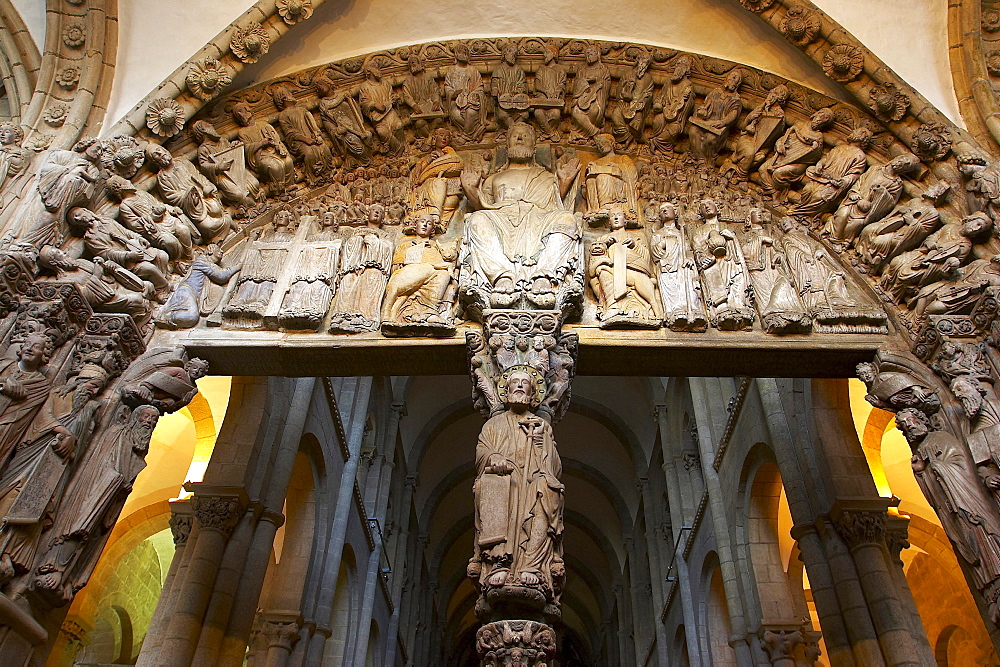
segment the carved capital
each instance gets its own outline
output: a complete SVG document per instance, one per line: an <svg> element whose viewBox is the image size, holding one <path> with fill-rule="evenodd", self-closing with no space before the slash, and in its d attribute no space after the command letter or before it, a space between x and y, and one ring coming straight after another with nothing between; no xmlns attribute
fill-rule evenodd
<svg viewBox="0 0 1000 667"><path fill-rule="evenodd" d="M503 665L520 665L526 667L544 667L555 657L556 645L554 630L546 624L527 620L503 620L484 625L477 631L476 642L482 665L486 667L499 667Z"/></svg>
<svg viewBox="0 0 1000 667"><path fill-rule="evenodd" d="M193 525L193 516L189 514L173 514L169 520L169 524L172 534L175 548L180 548L186 545Z"/></svg>
<svg viewBox="0 0 1000 667"><path fill-rule="evenodd" d="M908 534L909 520L900 516L887 516L885 528L885 537L887 546L890 554L894 560L902 567L901 552L911 546L908 540Z"/></svg>
<svg viewBox="0 0 1000 667"><path fill-rule="evenodd" d="M282 620L266 620L261 630L269 648L279 648L290 652L299 639L299 634L300 626L298 622Z"/></svg>
<svg viewBox="0 0 1000 667"><path fill-rule="evenodd" d="M236 526L242 514L241 504L237 499L231 496L201 496L195 495L192 499L192 508L201 528L219 531L228 537Z"/></svg>
<svg viewBox="0 0 1000 667"><path fill-rule="evenodd" d="M878 544L884 538L886 526L886 515L885 511L869 510L853 510L849 509L840 511L834 520L834 525L838 533L848 546L852 548L868 545Z"/></svg>

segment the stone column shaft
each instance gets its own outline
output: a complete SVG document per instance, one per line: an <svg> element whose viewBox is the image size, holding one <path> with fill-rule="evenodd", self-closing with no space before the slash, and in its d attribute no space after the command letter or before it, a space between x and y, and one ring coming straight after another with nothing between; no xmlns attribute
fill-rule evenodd
<svg viewBox="0 0 1000 667"><path fill-rule="evenodd" d="M808 576L826 648L832 664L846 667L850 667L856 664L840 607L832 574L817 531L813 524L793 527L793 538L797 540L802 560Z"/></svg>

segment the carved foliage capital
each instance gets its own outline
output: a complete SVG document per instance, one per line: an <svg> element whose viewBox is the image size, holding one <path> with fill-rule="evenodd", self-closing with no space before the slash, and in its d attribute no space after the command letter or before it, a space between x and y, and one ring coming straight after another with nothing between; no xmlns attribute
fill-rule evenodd
<svg viewBox="0 0 1000 667"><path fill-rule="evenodd" d="M216 530L228 536L236 526L242 514L240 503L234 497L220 496L197 496L192 497L192 506L201 528Z"/></svg>

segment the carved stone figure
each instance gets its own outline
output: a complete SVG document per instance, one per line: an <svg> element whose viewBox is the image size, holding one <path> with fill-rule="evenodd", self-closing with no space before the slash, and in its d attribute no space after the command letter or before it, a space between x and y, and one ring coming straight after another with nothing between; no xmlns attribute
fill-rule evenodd
<svg viewBox="0 0 1000 667"><path fill-rule="evenodd" d="M71 151L56 149L48 150L39 168L35 186L37 197L27 196L12 215L20 240L40 248L45 245L61 246L68 238L67 214L73 207L87 204L95 193L95 188L102 176L99 164L101 152L100 142L90 137L77 143Z"/></svg>
<svg viewBox="0 0 1000 667"><path fill-rule="evenodd" d="M201 233L184 214L182 210L175 206L169 208L146 191L139 192L131 182L118 176L112 176L107 183L108 192L119 201L119 219L126 228L142 236L153 246L166 252L170 260L186 259L191 257L194 244L201 241Z"/></svg>
<svg viewBox="0 0 1000 667"><path fill-rule="evenodd" d="M965 263L973 249L974 241L984 236L992 227L992 221L985 213L979 212L958 221L946 224L926 238L919 248L901 254L891 261L883 276L880 285L899 303L909 303L921 289L953 275L957 269Z"/></svg>
<svg viewBox="0 0 1000 667"><path fill-rule="evenodd" d="M293 160L278 131L269 123L262 121L254 121L250 105L242 101L233 105L232 118L240 128L237 136L244 146L246 164L253 171L260 183L264 185L269 196L276 197L284 195L294 182L295 176Z"/></svg>
<svg viewBox="0 0 1000 667"><path fill-rule="evenodd" d="M157 172L157 183L166 203L179 207L201 233L201 242L205 243L224 240L233 227L232 218L221 201L216 187L202 175L190 161L185 159L175 160L166 148L152 143L147 149L150 164Z"/></svg>
<svg viewBox="0 0 1000 667"><path fill-rule="evenodd" d="M536 70L533 83L534 95L532 101L534 108L533 115L539 126L541 134L547 141L558 142L560 138L559 126L562 118L565 101L567 74L566 67L558 63L559 47L553 43L547 43L543 48L544 63Z"/></svg>
<svg viewBox="0 0 1000 667"><path fill-rule="evenodd" d="M903 187L902 176L915 171L920 167L920 161L913 154L903 154L895 158L885 165L872 167L867 170L847 194L840 207L827 223L833 240L853 242L867 225L877 222L887 215L899 201Z"/></svg>
<svg viewBox="0 0 1000 667"><path fill-rule="evenodd" d="M273 103L279 112L277 121L285 142L291 153L302 162L306 182L310 185L314 185L327 175L332 168L332 155L329 147L325 142L317 122L310 112L299 105L291 91L286 88L278 88L272 94Z"/></svg>
<svg viewBox="0 0 1000 667"><path fill-rule="evenodd" d="M294 277L288 290L283 299L278 317L280 325L286 329L316 330L326 315L332 301L342 245L342 241L338 238L326 244L303 246L298 258Z"/></svg>
<svg viewBox="0 0 1000 667"><path fill-rule="evenodd" d="M663 319L663 311L653 274L650 249L643 229L627 229L626 216L620 208L612 208L609 214L611 230L591 243L588 271L591 288L598 300L598 316L602 328L626 327L659 328Z"/></svg>
<svg viewBox="0 0 1000 667"><path fill-rule="evenodd" d="M467 354L469 359L470 377L472 381L474 406L485 419L495 412L503 408L496 386L496 379L500 374L483 334L479 331L466 331Z"/></svg>
<svg viewBox="0 0 1000 667"><path fill-rule="evenodd" d="M194 260L187 276L175 289L156 315L156 326L167 329L182 329L195 327L199 323L202 313L202 300L204 289L208 282L223 286L240 270L239 266L223 268L219 265L223 255L221 248L213 243Z"/></svg>
<svg viewBox="0 0 1000 667"><path fill-rule="evenodd" d="M104 217L82 207L78 207L71 210L68 215L70 222L78 229L83 230L83 245L89 257L102 259L105 263L112 262L127 269L143 280L150 282L157 292L162 292L169 287L167 265L169 258L166 252L157 248L153 248L145 238L127 229L113 219Z"/></svg>
<svg viewBox="0 0 1000 667"><path fill-rule="evenodd" d="M657 280L664 311L664 322L670 329L678 331L706 331L707 325L699 279L692 251L683 230L678 227L676 209L672 203L664 202L659 206L657 218L652 231L651 254L658 273Z"/></svg>
<svg viewBox="0 0 1000 667"><path fill-rule="evenodd" d="M747 219L740 240L741 249L750 278L755 303L765 330L769 333L808 333L812 325L811 319L806 312L788 273L782 253L774 238L762 225L770 221L770 215L762 209L753 209Z"/></svg>
<svg viewBox="0 0 1000 667"><path fill-rule="evenodd" d="M564 203L579 170L579 162L574 160L563 165L554 175L534 162L535 136L531 126L518 122L507 134L507 165L480 184L480 176L467 170L462 173L462 184L473 212L466 215L466 233L463 260L467 268L464 273L469 281L462 289L472 298L494 307L509 307L523 297L535 308L551 309L556 306L558 289L578 265L581 233L569 206Z"/></svg>
<svg viewBox="0 0 1000 667"><path fill-rule="evenodd" d="M527 81L524 71L517 63L518 49L517 44L512 42L505 45L502 51L502 60L497 65L492 72L490 92L495 101L495 117L499 131L505 131L515 122L523 118L529 106L529 98L527 92Z"/></svg>
<svg viewBox="0 0 1000 667"><path fill-rule="evenodd" d="M813 219L817 219L823 214L834 210L841 197L853 186L865 168L867 160L864 150L871 141L871 132L866 128L862 127L854 130L847 138L847 143L835 146L814 165L805 170L805 183L798 202L789 212L793 215Z"/></svg>
<svg viewBox="0 0 1000 667"><path fill-rule="evenodd" d="M390 335L452 335L455 329L451 311L457 289L454 279L454 268L458 250L456 242L446 244L432 237L445 231L437 222L436 216L427 214L414 218L412 225L412 236L397 245L392 260L392 274L388 282L381 316L383 333Z"/></svg>
<svg viewBox="0 0 1000 667"><path fill-rule="evenodd" d="M254 328L261 324L266 313L274 291L278 277L289 256L288 242L293 238L292 226L293 216L290 211L282 210L276 213L272 221L270 230L266 231L260 240L249 245L245 251L242 267L230 300L223 310L223 315L229 325L239 328Z"/></svg>
<svg viewBox="0 0 1000 667"><path fill-rule="evenodd" d="M743 181L762 164L777 141L785 133L786 123L784 107L788 99L789 93L787 86L779 85L770 90L763 103L751 111L746 119L742 134L736 140L733 154L722 166L721 173L725 175L732 174L739 180Z"/></svg>
<svg viewBox="0 0 1000 667"><path fill-rule="evenodd" d="M489 623L479 628L476 634L476 648L484 667L500 667L504 665L516 665L520 667L547 667L556 655L557 647L555 632L550 626L535 621L525 620L503 620Z"/></svg>
<svg viewBox="0 0 1000 667"><path fill-rule="evenodd" d="M14 576L28 572L38 550L42 531L52 520L52 514L62 495L70 474L76 468L70 463L81 458L88 447L97 422L97 414L104 402L97 399L108 379L108 372L98 365L85 364L65 385L54 392L39 418L35 420L0 476L0 513L4 518L0 528L0 585L5 584Z"/></svg>
<svg viewBox="0 0 1000 667"><path fill-rule="evenodd" d="M960 268L952 279L931 284L921 289L914 300L913 307L914 317L919 319L924 315L969 314L984 292L991 287L1000 287L1000 253L988 259L977 259Z"/></svg>
<svg viewBox="0 0 1000 667"><path fill-rule="evenodd" d="M24 132L20 126L9 122L2 122L0 126L0 188L4 187L9 181L14 179L24 172L31 159L31 153L20 145L24 139Z"/></svg>
<svg viewBox="0 0 1000 667"><path fill-rule="evenodd" d="M469 64L469 46L460 42L453 47L456 63L448 68L445 73L444 85L445 99L451 121L463 140L475 143L481 139L486 128L487 99L480 73L475 67Z"/></svg>
<svg viewBox="0 0 1000 667"><path fill-rule="evenodd" d="M586 211L584 218L590 226L599 226L608 220L610 209L616 207L623 211L628 221L641 221L637 197L637 169L633 160L629 156L616 154L614 148L614 137L609 134L599 134L594 140L600 156L588 163L585 170L585 192Z"/></svg>
<svg viewBox="0 0 1000 667"><path fill-rule="evenodd" d="M377 203L369 207L367 225L345 241L342 249L339 272L339 284L329 331L336 333L354 333L378 330L380 323L381 306L392 263L393 247L381 229L384 219L384 207Z"/></svg>
<svg viewBox="0 0 1000 667"><path fill-rule="evenodd" d="M670 80L664 84L660 95L654 102L653 136L649 143L658 150L667 151L675 148L681 138L686 135L688 120L694 109L696 101L693 85L690 79L691 61L688 56L679 56L674 64Z"/></svg>
<svg viewBox="0 0 1000 667"><path fill-rule="evenodd" d="M600 47L596 44L590 43L585 46L584 54L586 62L575 72L570 113L580 135L588 140L603 130L611 83L610 69L601 62Z"/></svg>
<svg viewBox="0 0 1000 667"><path fill-rule="evenodd" d="M898 255L913 250L921 245L930 234L938 229L941 224L941 217L936 205L944 204L949 188L947 184L939 183L922 193L920 199L913 199L899 206L891 213L880 221L866 226L861 232L856 245L857 254L864 270L874 275L880 275L888 263Z"/></svg>
<svg viewBox="0 0 1000 667"><path fill-rule="evenodd" d="M703 199L699 204L700 225L696 224L689 235L696 263L702 275L703 293L713 326L722 330L733 331L752 328L754 313L749 301L750 297L748 278L744 270L735 234L725 227L719 217L717 204L711 199Z"/></svg>
<svg viewBox="0 0 1000 667"><path fill-rule="evenodd" d="M960 442L951 434L941 431L932 431L927 416L917 409L903 409L896 414L897 425L914 451L911 463L921 489L935 509L957 553L970 566L976 586L983 592L1000 577L1000 524L997 520L995 506L986 495L973 466ZM987 596L990 620L1000 621L1000 612L995 593Z"/></svg>
<svg viewBox="0 0 1000 667"><path fill-rule="evenodd" d="M442 118L446 117L440 88L434 74L426 70L423 60L419 53L414 52L408 56L408 65L409 73L403 80L401 91L401 102L410 109L410 121L413 125L414 131L418 137L425 137L430 136L431 132L439 126Z"/></svg>
<svg viewBox="0 0 1000 667"><path fill-rule="evenodd" d="M155 291L154 286L112 261L96 258L92 261L81 259L70 259L66 253L51 246L45 246L39 251L38 260L39 267L52 274L55 281L76 283L88 305L96 312L109 313L122 313L130 315L139 323L146 321L151 311L150 301Z"/></svg>
<svg viewBox="0 0 1000 667"><path fill-rule="evenodd" d="M500 382L500 397L506 409L486 422L481 432L476 450L475 515L476 551L469 565L469 576L475 579L484 594L493 589L519 587L535 590L541 602L557 602L565 570L562 559L563 505L562 467L550 424L533 413L545 394L545 383L539 372L531 367L517 365L502 374Z"/></svg>
<svg viewBox="0 0 1000 667"><path fill-rule="evenodd" d="M76 588L87 578L95 565L103 544L100 538L112 528L131 490L134 480L144 467L152 432L159 418L159 411L151 405L140 405L130 412L122 422L111 427L91 447L92 454L80 465L80 472L67 490L51 533L54 537L52 545L36 572L33 588L56 604L64 604L71 600Z"/></svg>
<svg viewBox="0 0 1000 667"><path fill-rule="evenodd" d="M619 80L617 102L611 114L612 131L615 139L619 144L626 145L634 142L643 143L648 116L652 108L654 85L652 74L649 70L651 55L643 49L638 55L634 69L627 70Z"/></svg>
<svg viewBox="0 0 1000 667"><path fill-rule="evenodd" d="M49 396L50 380L41 370L52 354L52 340L44 334L30 333L25 337L13 358L0 359L0 462L5 462L23 438L38 411Z"/></svg>
<svg viewBox="0 0 1000 667"><path fill-rule="evenodd" d="M856 330L860 332L873 332L882 331L886 321L886 315L883 310L850 286L843 268L832 258L824 246L802 229L791 218L785 218L778 224L782 234L780 241L787 267L807 313L814 319L815 328L837 331Z"/></svg>
<svg viewBox="0 0 1000 667"><path fill-rule="evenodd" d="M823 130L833 122L833 112L827 107L815 112L808 121L801 121L792 125L774 145L774 152L758 168L756 175L765 191L783 199L790 188L800 183L808 168L818 162L823 155Z"/></svg>
<svg viewBox="0 0 1000 667"><path fill-rule="evenodd" d="M462 159L450 145L452 137L451 130L447 128L439 128L431 135L431 147L416 163L410 173L411 190L408 208L411 216L415 219L422 216L433 215L437 216L445 227L449 225L459 206L460 184L459 180L464 166Z"/></svg>
<svg viewBox="0 0 1000 667"><path fill-rule="evenodd" d="M345 158L350 158L359 163L367 163L370 158L371 149L369 143L372 133L365 125L360 107L348 89L338 89L334 82L324 76L316 80L314 85L320 98L318 106L318 111L323 128L332 141L337 152Z"/></svg>
<svg viewBox="0 0 1000 667"><path fill-rule="evenodd" d="M373 60L368 60L363 69L365 78L358 90L359 105L364 116L372 125L383 146L382 153L397 154L403 150L405 142L403 134L403 124L395 105L395 100L391 84L383 78L379 65Z"/></svg>
<svg viewBox="0 0 1000 667"><path fill-rule="evenodd" d="M217 130L208 121L198 120L191 127L192 136L198 144L197 160L199 169L217 188L223 203L245 210L251 208L261 197L259 184L254 174L248 171L244 152L245 148L242 144L233 144L219 134Z"/></svg>
<svg viewBox="0 0 1000 667"><path fill-rule="evenodd" d="M737 68L728 73L722 85L711 90L703 102L689 119L689 135L692 154L697 158L713 164L725 143L743 108L739 92L742 81L742 72Z"/></svg>
<svg viewBox="0 0 1000 667"><path fill-rule="evenodd" d="M188 405L198 391L196 382L208 373L208 362L198 358L188 358L183 348L159 347L150 349L127 369L122 377L119 391L123 402L134 410L144 405L153 406L162 414L175 412Z"/></svg>

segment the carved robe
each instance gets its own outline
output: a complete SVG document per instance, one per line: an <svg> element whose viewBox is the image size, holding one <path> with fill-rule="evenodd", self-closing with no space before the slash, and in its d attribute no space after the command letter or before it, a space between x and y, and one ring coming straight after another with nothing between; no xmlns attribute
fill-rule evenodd
<svg viewBox="0 0 1000 667"><path fill-rule="evenodd" d="M807 332L811 327L811 322L796 291L787 273L781 253L775 246L775 240L760 227L756 227L742 233L741 245L753 292L755 304L760 315L766 331L773 333Z"/></svg>
<svg viewBox="0 0 1000 667"><path fill-rule="evenodd" d="M699 280L693 257L683 232L675 226L664 226L653 231L651 251L658 273L658 283L660 295L663 304L665 324L673 330L705 330L706 322Z"/></svg>
<svg viewBox="0 0 1000 667"><path fill-rule="evenodd" d="M204 243L223 238L228 232L232 223L232 219L219 198L216 187L188 160L175 158L170 166L159 170L157 177L157 182L166 202L181 209L200 231Z"/></svg>
<svg viewBox="0 0 1000 667"><path fill-rule="evenodd" d="M283 327L291 329L316 329L328 311L333 295L342 240L338 239L325 246L305 247L300 254L293 281L283 300L279 314L279 322Z"/></svg>
<svg viewBox="0 0 1000 667"><path fill-rule="evenodd" d="M368 157L368 148L366 141L371 133L365 128L360 109L355 99L345 91L335 91L332 96L321 98L318 105L318 109L324 130L342 155L349 156L365 161Z"/></svg>
<svg viewBox="0 0 1000 667"><path fill-rule="evenodd" d="M454 249L444 249L437 240L416 237L403 240L398 244L392 260L393 270L386 289L386 298L382 313L382 322L400 325L430 322L442 325L451 325L450 300L445 298L451 281L455 254Z"/></svg>
<svg viewBox="0 0 1000 667"><path fill-rule="evenodd" d="M479 579L483 584L497 568L507 568L509 582L517 584L520 573L533 572L552 591L551 565L561 561L564 505L561 462L550 426L547 422L529 413L521 414L508 410L489 419L482 428L476 450L477 479L474 486L475 508L476 548L483 565ZM510 464L514 471L508 475L487 473L486 468L504 462Z"/></svg>
<svg viewBox="0 0 1000 667"><path fill-rule="evenodd" d="M486 97L479 71L470 65L455 64L446 71L444 84L446 96L450 102L449 115L455 127L469 140L479 140L485 130L486 108Z"/></svg>
<svg viewBox="0 0 1000 667"><path fill-rule="evenodd" d="M613 205L621 208L625 212L627 220L639 220L639 208L637 200L637 169L633 160L627 155L610 154L598 158L587 164L585 179L586 188L585 195L588 214L600 211L607 212Z"/></svg>
<svg viewBox="0 0 1000 667"><path fill-rule="evenodd" d="M206 177L216 185L224 203L234 206L252 206L259 196L259 183L254 175L245 170L246 161L244 152L235 147L224 137L220 137L218 141L206 140L199 146L197 154L199 167Z"/></svg>
<svg viewBox="0 0 1000 667"><path fill-rule="evenodd" d="M380 140L387 145L388 149L394 151L403 147L399 143L402 139L402 122L395 108L394 97L391 84L385 80L376 81L369 78L363 82L359 89L359 103L364 116L372 123Z"/></svg>
<svg viewBox="0 0 1000 667"><path fill-rule="evenodd" d="M633 230L619 229L604 235L591 245L589 273L592 277L592 287L598 300L602 324L607 324L617 318L628 318L634 321L645 320L658 329L663 316L652 275L651 252L643 230Z"/></svg>
<svg viewBox="0 0 1000 667"><path fill-rule="evenodd" d="M757 172L764 190L784 194L794 184L800 182L808 167L815 164L821 159L823 152L823 133L811 127L808 120L794 124L775 144L773 154L765 160Z"/></svg>
<svg viewBox="0 0 1000 667"><path fill-rule="evenodd" d="M737 330L751 327L754 319L753 311L749 301L749 283L740 258L740 250L732 232L723 228L722 223L717 218L695 226L690 236L695 259L701 269L705 300L714 326L723 330Z"/></svg>
<svg viewBox="0 0 1000 667"><path fill-rule="evenodd" d="M806 170L807 180L801 192L800 200L792 210L791 214L815 218L833 209L842 196L852 187L865 168L867 159L863 150L850 144L842 144L834 147L812 167Z"/></svg>
<svg viewBox="0 0 1000 667"><path fill-rule="evenodd" d="M386 239L380 230L367 228L359 230L345 242L341 254L339 274L340 278L331 326L331 331L356 332L377 329L380 323L380 310L391 266L393 248L391 242Z"/></svg>
<svg viewBox="0 0 1000 667"><path fill-rule="evenodd" d="M37 197L27 197L14 215L14 222L27 228L27 232L18 238L39 248L45 245L61 246L65 241L68 233L66 226L66 214L72 207L86 204L93 194L95 184L101 176L99 168L81 153L59 149L49 149L40 167L36 181Z"/></svg>
<svg viewBox="0 0 1000 667"><path fill-rule="evenodd" d="M605 115L611 84L610 70L601 61L591 65L585 64L578 70L574 78L573 95L571 114L584 137L591 137L600 132L604 124Z"/></svg>
<svg viewBox="0 0 1000 667"><path fill-rule="evenodd" d="M278 114L278 122L286 143L292 154L303 162L307 182L312 183L318 182L330 169L332 164L332 155L329 147L323 140L320 129L315 119L309 111L297 105L290 105Z"/></svg>
<svg viewBox="0 0 1000 667"><path fill-rule="evenodd" d="M268 185L272 195L280 195L294 182L294 166L293 161L277 130L267 122L255 122L239 129L238 137L245 147L245 157L247 165L254 171L260 181Z"/></svg>
<svg viewBox="0 0 1000 667"><path fill-rule="evenodd" d="M654 119L653 130L655 136L649 141L656 149L667 150L673 147L681 136L686 133L688 120L694 109L696 100L692 82L686 75L679 82L669 81L663 86L660 98L655 105L663 111Z"/></svg>
<svg viewBox="0 0 1000 667"><path fill-rule="evenodd" d="M690 118L689 132L692 154L704 160L713 162L728 139L731 129L735 124L743 107L739 92L729 91L722 87L716 87L709 92L704 102L695 115Z"/></svg>
<svg viewBox="0 0 1000 667"><path fill-rule="evenodd" d="M0 393L0 469L4 468L8 458L20 442L36 414L48 397L51 385L49 379L40 371L26 371L20 370L18 359L2 359L0 363L0 386L18 384L26 394L23 399L16 400L4 393Z"/></svg>
<svg viewBox="0 0 1000 667"><path fill-rule="evenodd" d="M413 218L425 214L436 214L445 222L449 221L457 209L459 201L459 190L457 180L463 168L463 160L450 146L439 150L434 150L420 158L411 172L413 186L410 195L409 209Z"/></svg>

